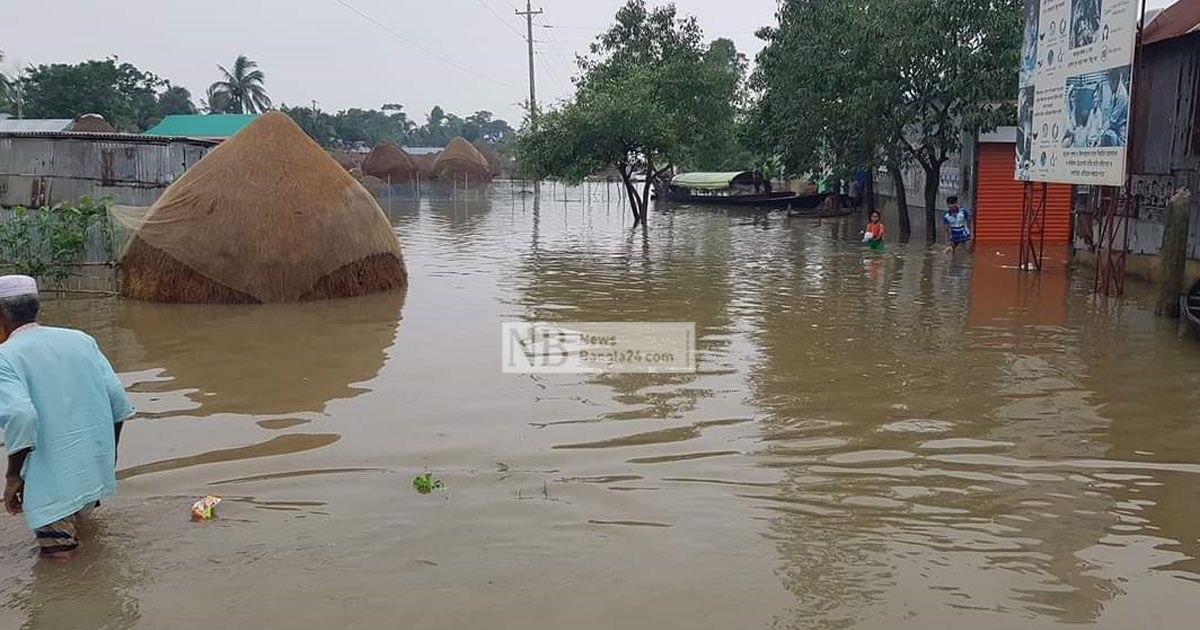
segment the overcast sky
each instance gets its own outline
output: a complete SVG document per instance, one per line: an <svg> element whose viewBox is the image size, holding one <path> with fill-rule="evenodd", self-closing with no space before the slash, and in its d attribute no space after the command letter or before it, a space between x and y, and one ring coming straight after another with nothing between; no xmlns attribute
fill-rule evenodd
<svg viewBox="0 0 1200 630"><path fill-rule="evenodd" d="M517 125L520 120L519 104L527 95L527 64L523 20L513 13L525 0L242 0L56 0L49 2L6 0L0 24L0 48L7 56L5 66L77 61L114 55L189 89L197 100L217 77L217 64L230 66L239 53L256 60L267 75L267 88L274 102L301 105L316 100L322 109L333 110L398 102L420 123L434 104L461 115L485 108ZM575 72L574 58L608 23L624 0L540 0L533 5L546 11L536 19L538 102L547 103L570 95L569 79ZM696 14L707 38L730 37L750 58L761 47L753 32L774 22L776 0L675 0L680 12ZM1148 0L1150 8L1165 6L1171 0Z"/></svg>

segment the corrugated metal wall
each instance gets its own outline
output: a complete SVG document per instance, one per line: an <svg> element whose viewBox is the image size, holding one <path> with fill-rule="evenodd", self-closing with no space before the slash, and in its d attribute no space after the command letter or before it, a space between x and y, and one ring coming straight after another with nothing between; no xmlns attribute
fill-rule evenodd
<svg viewBox="0 0 1200 630"><path fill-rule="evenodd" d="M1015 180L1015 143L981 143L978 148L978 191L975 221L975 238L980 243L1013 244L1020 243L1023 207L1024 183ZM1045 231L1045 244L1068 244L1070 237L1070 217L1071 185L1052 184L1048 186ZM1040 192L1040 184L1035 184L1035 188Z"/></svg>
<svg viewBox="0 0 1200 630"><path fill-rule="evenodd" d="M7 221L12 211L3 208L17 206L36 207L75 200L82 196L97 198L108 196L118 205L151 206L167 187L206 154L214 146L210 142L187 140L127 138L111 134L99 134L83 136L62 134L0 134L0 222ZM118 289L108 221L105 217L96 221L88 230L85 251L72 267L71 277L59 289L114 292Z"/></svg>
<svg viewBox="0 0 1200 630"><path fill-rule="evenodd" d="M36 206L73 200L85 195L93 197L111 196L119 205L150 206L172 182L210 150L209 143L185 140L156 142L139 139L122 139L118 136L101 135L92 137L0 135L0 206Z"/></svg>

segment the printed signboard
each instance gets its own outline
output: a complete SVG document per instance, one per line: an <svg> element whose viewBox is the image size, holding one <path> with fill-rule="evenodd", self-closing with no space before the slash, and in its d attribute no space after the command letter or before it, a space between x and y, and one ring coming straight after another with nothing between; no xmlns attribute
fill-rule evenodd
<svg viewBox="0 0 1200 630"><path fill-rule="evenodd" d="M1026 18L1021 57L1016 166L1016 180L1117 186L1124 185L1131 96L1131 72L1139 15L1138 0L1025 0Z"/></svg>

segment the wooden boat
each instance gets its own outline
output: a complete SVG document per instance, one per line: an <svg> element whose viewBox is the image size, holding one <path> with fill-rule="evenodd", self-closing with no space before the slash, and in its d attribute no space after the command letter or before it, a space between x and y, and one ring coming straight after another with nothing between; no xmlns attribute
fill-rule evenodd
<svg viewBox="0 0 1200 630"><path fill-rule="evenodd" d="M714 195L692 194L682 190L672 189L667 191L666 200L672 202L699 205L738 206L781 208L787 208L797 210L806 210L816 208L824 200L824 195L800 195L790 192L780 192L764 194L730 195Z"/></svg>
<svg viewBox="0 0 1200 630"><path fill-rule="evenodd" d="M1180 317L1188 326L1196 338L1200 340L1200 279L1191 288L1181 299L1181 310Z"/></svg>
<svg viewBox="0 0 1200 630"><path fill-rule="evenodd" d="M665 201L702 205L772 208L785 208L793 210L813 210L823 201L824 195L802 195L790 191L766 192L760 190L766 186L750 171L718 173L688 173L675 176L671 181L665 193Z"/></svg>

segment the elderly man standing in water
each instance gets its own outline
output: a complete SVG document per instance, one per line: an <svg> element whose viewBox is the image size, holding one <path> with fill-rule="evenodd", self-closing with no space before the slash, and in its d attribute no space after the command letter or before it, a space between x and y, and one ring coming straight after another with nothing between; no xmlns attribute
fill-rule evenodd
<svg viewBox="0 0 1200 630"><path fill-rule="evenodd" d="M4 497L5 509L11 514L24 514L28 526L34 531L43 557L70 558L79 546L78 526L98 504L100 499L115 494L116 449L123 422L134 413L121 383L92 337L78 331L37 325L39 303L36 281L28 276L0 276L0 423L8 456Z"/></svg>

